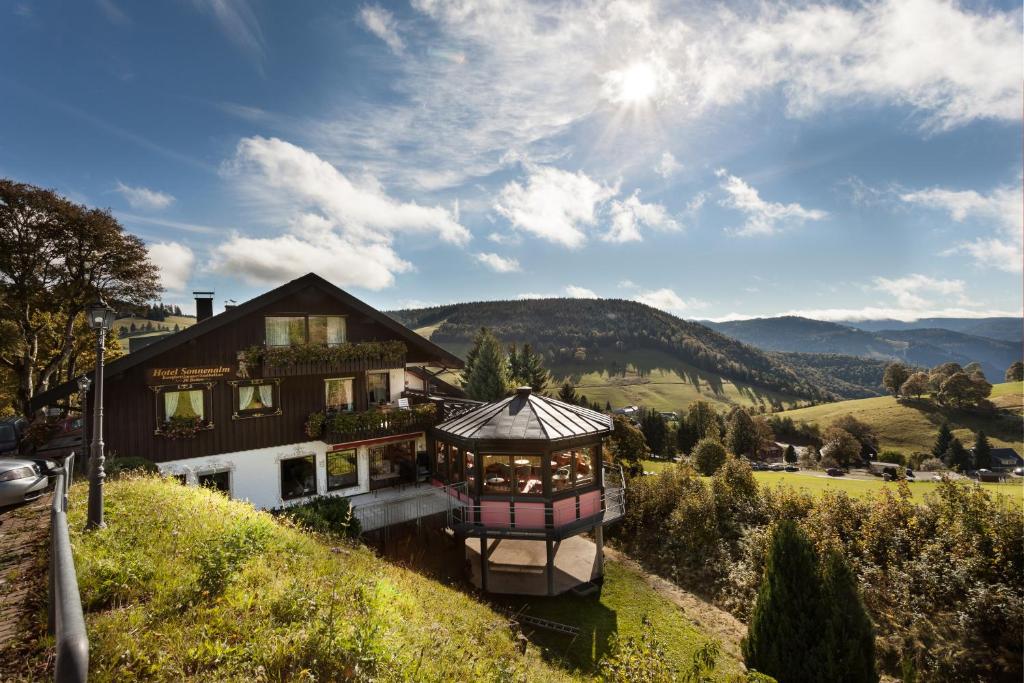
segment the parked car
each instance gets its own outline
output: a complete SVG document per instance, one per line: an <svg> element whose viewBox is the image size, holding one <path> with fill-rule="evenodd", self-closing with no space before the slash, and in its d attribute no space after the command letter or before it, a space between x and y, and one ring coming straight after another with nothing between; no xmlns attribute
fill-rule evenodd
<svg viewBox="0 0 1024 683"><path fill-rule="evenodd" d="M781 463L774 463L769 466L770 471L785 471L785 465Z"/></svg>
<svg viewBox="0 0 1024 683"><path fill-rule="evenodd" d="M18 504L35 499L42 495L48 485L48 478L39 465L30 460L10 458L0 459L0 507Z"/></svg>
<svg viewBox="0 0 1024 683"><path fill-rule="evenodd" d="M786 472L797 472L799 471L799 467L795 465L791 464L785 466L785 468L784 468Z"/></svg>
<svg viewBox="0 0 1024 683"><path fill-rule="evenodd" d="M826 470L826 474L829 476L837 477L845 475L845 472L839 468L831 467Z"/></svg>
<svg viewBox="0 0 1024 683"><path fill-rule="evenodd" d="M1024 467L1018 467L1013 469L1013 475L1018 476L1024 476Z"/></svg>
<svg viewBox="0 0 1024 683"><path fill-rule="evenodd" d="M756 462L751 463L751 467L753 471L766 471L770 469L768 465L762 462L754 461Z"/></svg>
<svg viewBox="0 0 1024 683"><path fill-rule="evenodd" d="M20 444L24 432L28 425L28 421L20 417L13 417L0 420L0 457L9 457L18 456Z"/></svg>

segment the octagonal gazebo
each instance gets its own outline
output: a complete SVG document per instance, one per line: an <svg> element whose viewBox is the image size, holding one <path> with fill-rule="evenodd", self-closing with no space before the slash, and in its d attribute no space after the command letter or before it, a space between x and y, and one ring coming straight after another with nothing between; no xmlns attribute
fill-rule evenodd
<svg viewBox="0 0 1024 683"><path fill-rule="evenodd" d="M602 526L623 516L622 471L604 465L604 440L612 433L612 419L607 415L532 393L529 387L521 387L510 397L480 407L435 426L431 432L432 471L436 485L443 486L460 502L453 507L452 527L466 549L477 585L485 591L552 595L600 578L603 572ZM595 544L574 537L594 530Z"/></svg>

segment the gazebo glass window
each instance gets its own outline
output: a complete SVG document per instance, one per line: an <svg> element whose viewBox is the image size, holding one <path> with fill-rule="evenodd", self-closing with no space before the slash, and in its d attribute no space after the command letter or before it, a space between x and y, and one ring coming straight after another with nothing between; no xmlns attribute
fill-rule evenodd
<svg viewBox="0 0 1024 683"><path fill-rule="evenodd" d="M448 481L447 458L447 444L437 441L435 447L435 466L434 471L436 476L444 481Z"/></svg>
<svg viewBox="0 0 1024 683"><path fill-rule="evenodd" d="M482 461L483 469L483 494L508 494L512 491L513 477L511 462L512 455L495 455L485 454Z"/></svg>
<svg viewBox="0 0 1024 683"><path fill-rule="evenodd" d="M471 493L475 492L476 482L476 473L475 464L476 458L474 453L470 451L464 451L465 469L465 477L467 484L467 490Z"/></svg>
<svg viewBox="0 0 1024 683"><path fill-rule="evenodd" d="M511 457L515 478L515 491L517 495L543 495L542 455L516 455Z"/></svg>
<svg viewBox="0 0 1024 683"><path fill-rule="evenodd" d="M458 446L452 445L450 447L450 470L451 474L450 479L450 483L458 483L463 481L463 468L462 451Z"/></svg>
<svg viewBox="0 0 1024 683"><path fill-rule="evenodd" d="M588 447L574 449L573 454L573 484L575 487L588 486L594 483L594 472L592 452L592 448Z"/></svg>

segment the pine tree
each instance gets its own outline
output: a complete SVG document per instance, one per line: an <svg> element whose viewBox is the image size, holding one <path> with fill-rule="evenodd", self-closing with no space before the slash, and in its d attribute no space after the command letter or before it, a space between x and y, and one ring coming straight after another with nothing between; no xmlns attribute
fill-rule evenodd
<svg viewBox="0 0 1024 683"><path fill-rule="evenodd" d="M547 388L549 381L549 374L543 364L543 358L538 354L534 352L529 344L524 344L521 351L519 364L524 378L524 383L529 385L535 393L541 393Z"/></svg>
<svg viewBox="0 0 1024 683"><path fill-rule="evenodd" d="M574 387L570 382L565 382L559 391L558 396L559 400L574 405L578 403L579 399Z"/></svg>
<svg viewBox="0 0 1024 683"><path fill-rule="evenodd" d="M992 464L991 453L991 447L983 430L979 431L976 436L975 442L973 447L974 467L978 469L990 469Z"/></svg>
<svg viewBox="0 0 1024 683"><path fill-rule="evenodd" d="M476 339L476 343L470 353L473 358L472 367L467 361L467 369L464 373L465 390L468 397L479 401L495 401L507 395L510 385L507 357L497 338L487 330L481 330Z"/></svg>
<svg viewBox="0 0 1024 683"><path fill-rule="evenodd" d="M764 573L750 621L747 635L740 644L747 667L789 683L821 682L829 680L822 670L825 654L822 650L822 629L828 614L813 546L794 521L786 519L779 522L774 531Z"/></svg>
<svg viewBox="0 0 1024 683"><path fill-rule="evenodd" d="M933 456L940 459L944 458L946 453L953 438L952 433L947 422L943 422L938 433L937 439L932 451Z"/></svg>
<svg viewBox="0 0 1024 683"><path fill-rule="evenodd" d="M508 357L509 373L513 386L521 386L527 383L520 363L520 357L516 343L509 344Z"/></svg>
<svg viewBox="0 0 1024 683"><path fill-rule="evenodd" d="M822 649L825 656L825 670L819 680L841 683L876 683L879 679L875 663L873 626L858 589L856 578L842 554L833 550L826 559L822 574L824 604L827 610L827 621L822 636Z"/></svg>
<svg viewBox="0 0 1024 683"><path fill-rule="evenodd" d="M668 434L668 430L665 421L659 413L653 410L648 411L644 411L641 421L641 430L644 434L646 440L653 453L660 455L664 455Z"/></svg>
<svg viewBox="0 0 1024 683"><path fill-rule="evenodd" d="M962 471L966 470L970 468L970 455L958 438L953 437L950 442L942 458L943 462L949 467Z"/></svg>
<svg viewBox="0 0 1024 683"><path fill-rule="evenodd" d="M786 449L784 453L784 459L786 463L796 463L798 458L794 447L792 444L788 444Z"/></svg>

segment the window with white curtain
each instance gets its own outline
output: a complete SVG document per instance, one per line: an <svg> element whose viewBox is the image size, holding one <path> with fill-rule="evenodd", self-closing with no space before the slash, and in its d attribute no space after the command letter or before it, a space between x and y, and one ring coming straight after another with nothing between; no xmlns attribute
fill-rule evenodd
<svg viewBox="0 0 1024 683"><path fill-rule="evenodd" d="M329 346L336 346L345 342L346 333L345 318L341 316L308 316L309 342L313 344L321 344Z"/></svg>
<svg viewBox="0 0 1024 683"><path fill-rule="evenodd" d="M297 344L302 344L306 342L306 316L275 316L265 318L265 333L267 346L287 346Z"/></svg>
<svg viewBox="0 0 1024 683"><path fill-rule="evenodd" d="M190 390L168 391L163 392L164 420L178 419L205 419L203 389Z"/></svg>
<svg viewBox="0 0 1024 683"><path fill-rule="evenodd" d="M236 400L235 417L254 417L280 414L278 407L278 383L273 380L251 382L240 382L236 384Z"/></svg>

